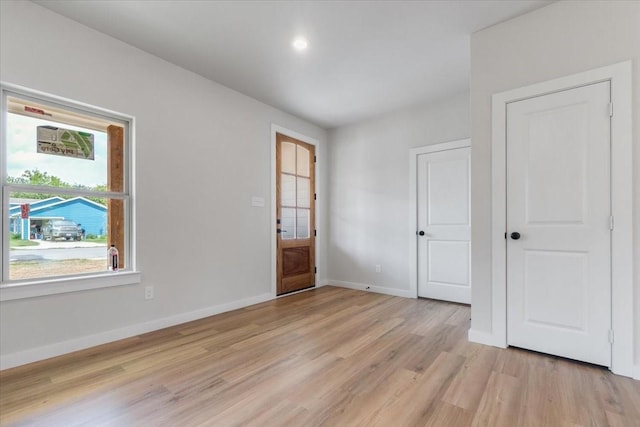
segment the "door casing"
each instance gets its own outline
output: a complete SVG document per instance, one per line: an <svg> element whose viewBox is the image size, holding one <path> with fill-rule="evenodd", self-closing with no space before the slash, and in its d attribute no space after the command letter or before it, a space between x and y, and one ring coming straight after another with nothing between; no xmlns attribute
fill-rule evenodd
<svg viewBox="0 0 640 427"><path fill-rule="evenodd" d="M634 344L633 327L634 320L633 265L633 243L632 224L633 220L632 167L632 109L631 60L612 65L496 94L492 96L492 254L491 306L492 328L490 333L470 329L469 340L501 347L507 347L506 261L506 107L508 103L608 80L611 81L611 97L613 108L611 124L611 203L615 226L612 232L611 258L612 264L612 327L613 333L611 372L633 377L633 348Z"/></svg>
<svg viewBox="0 0 640 427"><path fill-rule="evenodd" d="M410 271L410 286L409 295L418 299L418 242L415 233L418 228L418 183L417 164L419 155L437 152L471 147L471 140L468 138L440 143L410 149L410 163L409 167L410 173L410 223L409 227Z"/></svg>

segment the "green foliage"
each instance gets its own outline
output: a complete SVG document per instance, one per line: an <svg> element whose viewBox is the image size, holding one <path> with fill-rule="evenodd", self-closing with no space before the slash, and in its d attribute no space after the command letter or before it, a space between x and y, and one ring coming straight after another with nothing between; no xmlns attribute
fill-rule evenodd
<svg viewBox="0 0 640 427"><path fill-rule="evenodd" d="M8 184L20 184L46 186L61 188L70 188L95 191L107 191L106 185L103 184L92 187L79 184L70 184L62 180L58 176L49 175L48 172L41 172L38 168L30 170L25 170L20 177L7 177ZM22 192L13 192L11 196L16 198L35 199L45 199L58 196L65 198L71 198L71 196L63 196L55 194L28 192L20 191ZM106 198L88 197L88 199L106 206Z"/></svg>
<svg viewBox="0 0 640 427"><path fill-rule="evenodd" d="M21 233L11 233L10 238L12 240L16 240L21 239Z"/></svg>
<svg viewBox="0 0 640 427"><path fill-rule="evenodd" d="M38 185L69 188L73 186L63 181L58 177L50 175L46 172L41 172L38 168L24 171L20 177L8 177L7 181L10 183L21 184Z"/></svg>
<svg viewBox="0 0 640 427"><path fill-rule="evenodd" d="M37 241L31 240L14 239L10 240L10 246L11 248L15 247L34 246L38 246L40 243Z"/></svg>

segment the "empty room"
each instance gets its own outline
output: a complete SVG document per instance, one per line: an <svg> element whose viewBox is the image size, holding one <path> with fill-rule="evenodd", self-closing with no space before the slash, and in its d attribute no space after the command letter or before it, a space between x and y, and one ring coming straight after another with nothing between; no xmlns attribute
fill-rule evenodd
<svg viewBox="0 0 640 427"><path fill-rule="evenodd" d="M0 273L0 426L640 426L640 0L457 0L409 1L0 0L0 181L2 209Z"/></svg>

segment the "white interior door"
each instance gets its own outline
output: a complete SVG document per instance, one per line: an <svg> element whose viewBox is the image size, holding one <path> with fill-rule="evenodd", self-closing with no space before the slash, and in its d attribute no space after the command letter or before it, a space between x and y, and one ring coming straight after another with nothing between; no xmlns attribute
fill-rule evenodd
<svg viewBox="0 0 640 427"><path fill-rule="evenodd" d="M507 312L508 344L547 353L607 366L611 360L609 333L611 319L610 202L610 82L604 82L511 103L507 107Z"/></svg>
<svg viewBox="0 0 640 427"><path fill-rule="evenodd" d="M418 253L418 296L464 303L471 303L470 257L470 149L467 147L418 155L417 162Z"/></svg>

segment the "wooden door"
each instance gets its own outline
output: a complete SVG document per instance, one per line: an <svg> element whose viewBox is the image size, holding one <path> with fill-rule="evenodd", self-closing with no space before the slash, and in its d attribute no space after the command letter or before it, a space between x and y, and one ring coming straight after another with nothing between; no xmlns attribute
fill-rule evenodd
<svg viewBox="0 0 640 427"><path fill-rule="evenodd" d="M280 295L315 286L315 147L311 145L279 133L276 133L276 165L277 229L277 294Z"/></svg>
<svg viewBox="0 0 640 427"><path fill-rule="evenodd" d="M423 297L471 304L470 257L470 148L467 147L422 154L417 157L418 244L418 296Z"/></svg>
<svg viewBox="0 0 640 427"><path fill-rule="evenodd" d="M611 323L610 150L610 82L604 82L511 103L507 107L507 263L508 344L516 346L610 367L611 353L609 332Z"/></svg>

